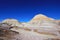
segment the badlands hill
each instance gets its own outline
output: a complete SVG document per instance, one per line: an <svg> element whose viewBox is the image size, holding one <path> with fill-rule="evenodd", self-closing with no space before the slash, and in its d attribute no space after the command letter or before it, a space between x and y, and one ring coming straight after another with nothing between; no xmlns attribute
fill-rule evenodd
<svg viewBox="0 0 60 40"><path fill-rule="evenodd" d="M54 20L53 18L50 18L42 14L38 14L36 15L32 18L31 22L32 22L36 21L34 22L38 21L47 20L45 21Z"/></svg>
<svg viewBox="0 0 60 40"><path fill-rule="evenodd" d="M2 21L1 23L7 23L5 24L6 25L6 24L11 24L10 26L8 26L8 28L6 27L6 29L3 29L3 30L6 30L6 31L3 31L4 32L9 33L5 35L8 35L8 37L6 37L4 36L4 38L7 40L9 39L9 40L60 40L60 21L59 20L55 20L55 19L48 17L42 14L35 15L29 22L21 23L21 22L18 22L18 20L15 19L6 19ZM6 29L8 29L8 28L13 27L11 29L9 29L9 31L7 30ZM1 29L4 28L4 26L0 26L3 27ZM13 35L13 34L15 34ZM15 26L16 26L16 27ZM2 31L2 30L1 30ZM6 31L7 31L7 32ZM1 38L1 37L0 37ZM3 37L2 38L3 38Z"/></svg>
<svg viewBox="0 0 60 40"><path fill-rule="evenodd" d="M12 26L22 26L22 25L18 20L14 19L6 19L1 22L3 23L7 23L11 25Z"/></svg>

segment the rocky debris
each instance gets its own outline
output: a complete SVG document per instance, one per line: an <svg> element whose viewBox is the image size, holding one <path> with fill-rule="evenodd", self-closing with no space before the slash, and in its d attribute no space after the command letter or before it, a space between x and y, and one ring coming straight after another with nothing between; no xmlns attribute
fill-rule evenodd
<svg viewBox="0 0 60 40"><path fill-rule="evenodd" d="M18 32L10 30L12 28L14 28L6 23L0 23L0 40L10 40L15 39L15 36L20 33L18 33Z"/></svg>

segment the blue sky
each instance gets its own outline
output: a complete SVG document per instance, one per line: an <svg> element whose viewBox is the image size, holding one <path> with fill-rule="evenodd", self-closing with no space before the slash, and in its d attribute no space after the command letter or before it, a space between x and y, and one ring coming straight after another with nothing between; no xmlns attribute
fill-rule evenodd
<svg viewBox="0 0 60 40"><path fill-rule="evenodd" d="M26 22L30 20L37 14L43 14L49 17L55 18L56 19L60 19L60 0L0 0L0 21L8 18L13 18L19 20L21 22Z"/></svg>

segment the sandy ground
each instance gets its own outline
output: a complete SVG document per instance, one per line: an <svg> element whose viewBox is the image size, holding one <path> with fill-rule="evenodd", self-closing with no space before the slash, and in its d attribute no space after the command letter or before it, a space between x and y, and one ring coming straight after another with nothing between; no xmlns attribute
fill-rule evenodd
<svg viewBox="0 0 60 40"><path fill-rule="evenodd" d="M27 31L22 29L12 29L14 30L20 33L19 34L19 35L16 36L16 40L48 40L57 39L59 37L51 35L41 34L31 31ZM15 40L15 39L14 38L14 40Z"/></svg>

